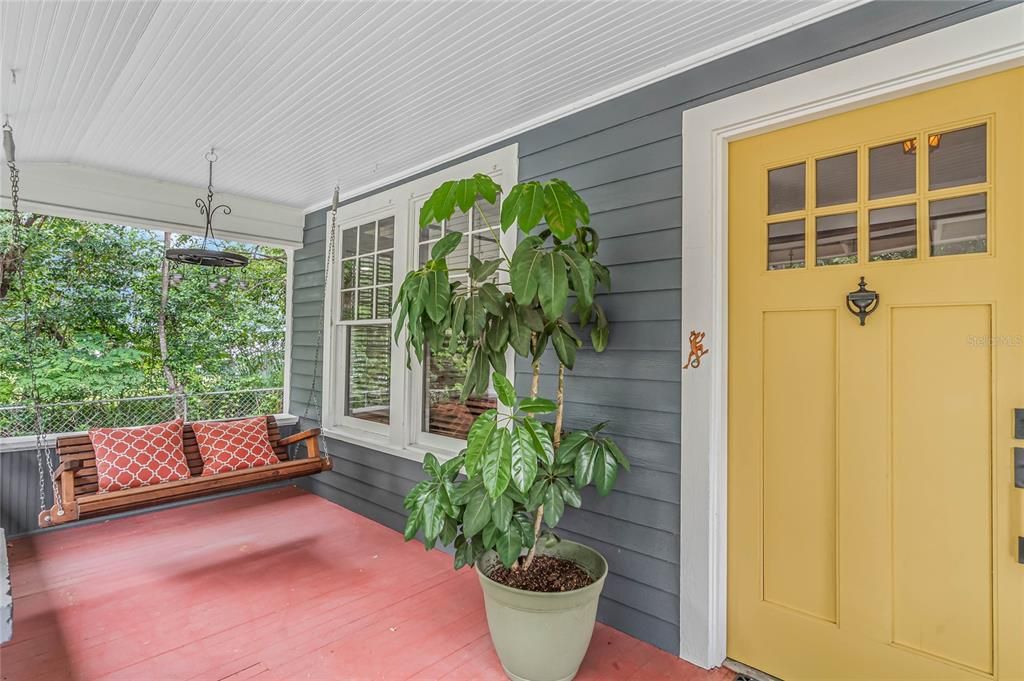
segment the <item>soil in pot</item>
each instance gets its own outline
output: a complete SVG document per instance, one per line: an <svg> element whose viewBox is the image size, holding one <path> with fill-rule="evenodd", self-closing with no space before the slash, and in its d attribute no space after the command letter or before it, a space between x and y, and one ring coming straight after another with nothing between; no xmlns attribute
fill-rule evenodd
<svg viewBox="0 0 1024 681"><path fill-rule="evenodd" d="M509 570L499 563L487 574L491 579L501 584L521 590L546 593L572 591L588 586L595 581L586 570L573 561L548 555L536 555L529 570Z"/></svg>

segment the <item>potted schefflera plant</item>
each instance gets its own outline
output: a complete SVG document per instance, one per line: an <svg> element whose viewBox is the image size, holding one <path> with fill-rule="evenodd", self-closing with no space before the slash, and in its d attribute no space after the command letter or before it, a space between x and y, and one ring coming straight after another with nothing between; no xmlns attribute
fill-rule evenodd
<svg viewBox="0 0 1024 681"><path fill-rule="evenodd" d="M476 417L469 430L465 450L443 463L428 453L422 465L427 476L405 497L407 541L421 534L426 547L453 545L455 569L474 564L482 586L491 638L508 677L526 681L564 681L574 677L586 652L593 631L598 601L607 573L607 563L595 549L560 538L553 532L567 508L581 506L580 489L592 484L602 496L611 491L621 466L628 471L628 462L618 446L602 433L604 423L570 433L563 430L565 373L574 366L581 333L588 330L594 351L604 351L609 337L608 319L593 295L599 285L610 288L609 271L595 259L600 244L585 203L567 182L557 179L519 183L506 192L490 177L479 173L471 178L445 182L425 201L419 216L420 227L447 220L458 210L487 218L480 204L500 205L500 225L486 224L501 256L487 261L471 257L464 282L452 280L447 258L458 248L462 233L450 232L433 245L429 261L405 278L395 301L396 342L402 337L422 363L426 350L457 352L468 360L461 398L483 394L492 386L500 404ZM520 396L505 375L507 348L530 361L532 374L530 394ZM557 392L548 398L539 394L541 362L550 346L557 361ZM504 252L498 230L507 231L515 224L525 234L512 254Z"/></svg>

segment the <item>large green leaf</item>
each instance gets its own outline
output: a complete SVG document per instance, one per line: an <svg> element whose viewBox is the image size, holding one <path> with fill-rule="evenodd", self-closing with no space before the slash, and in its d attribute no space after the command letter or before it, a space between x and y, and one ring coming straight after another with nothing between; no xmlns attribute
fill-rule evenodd
<svg viewBox="0 0 1024 681"><path fill-rule="evenodd" d="M555 483L559 490L565 503L579 509L582 505L582 499L578 490L573 487L563 478L557 478Z"/></svg>
<svg viewBox="0 0 1024 681"><path fill-rule="evenodd" d="M431 260L437 260L446 256L454 251L458 246L463 235L459 232L450 232L434 244L431 249Z"/></svg>
<svg viewBox="0 0 1024 681"><path fill-rule="evenodd" d="M509 338L509 321L507 315L500 316L491 316L486 335L488 346L493 353L498 353L502 354L505 352Z"/></svg>
<svg viewBox="0 0 1024 681"><path fill-rule="evenodd" d="M516 488L525 493L529 491L536 477L538 466L538 459L542 454L534 438L532 431L522 423L517 423L513 429L511 437L511 475L512 481Z"/></svg>
<svg viewBox="0 0 1024 681"><path fill-rule="evenodd" d="M594 468L594 483L600 495L607 495L613 487L617 476L618 469L616 459L610 450L603 444L597 448L595 453Z"/></svg>
<svg viewBox="0 0 1024 681"><path fill-rule="evenodd" d="M553 235L562 240L567 240L574 234L577 222L577 216L576 207L566 185L548 181L544 186L544 216Z"/></svg>
<svg viewBox="0 0 1024 681"><path fill-rule="evenodd" d="M555 456L553 444L551 437L547 430L540 422L530 417L523 420L522 424L529 432L535 449L539 458L549 466L553 464L555 460Z"/></svg>
<svg viewBox="0 0 1024 681"><path fill-rule="evenodd" d="M568 369L573 369L575 361L577 348L577 340L571 335L561 328L556 328L551 337L552 344L561 363Z"/></svg>
<svg viewBox="0 0 1024 681"><path fill-rule="evenodd" d="M497 416L497 410L491 409L480 415L473 423L469 430L467 437L467 446L465 458L465 466L467 474L470 478L475 477L479 472L484 453L491 438L498 429Z"/></svg>
<svg viewBox="0 0 1024 681"><path fill-rule="evenodd" d="M436 540L443 526L445 514L441 503L436 493L430 495L425 498L421 509L422 517L422 527L425 537L429 540Z"/></svg>
<svg viewBox="0 0 1024 681"><path fill-rule="evenodd" d="M457 181L455 190L456 198L456 203L462 212L468 212L475 200L476 196L476 183L475 179L465 179Z"/></svg>
<svg viewBox="0 0 1024 681"><path fill-rule="evenodd" d="M478 337L485 327L486 321L486 311L477 294L472 294L466 299L465 316L465 331L466 335L472 338Z"/></svg>
<svg viewBox="0 0 1024 681"><path fill-rule="evenodd" d="M488 282L483 284L479 287L479 296L480 300L487 311L496 316L503 316L505 309L504 301L506 299L499 289L492 283Z"/></svg>
<svg viewBox="0 0 1024 681"><path fill-rule="evenodd" d="M562 316L566 303L568 291L568 287L566 270L561 256L554 252L543 252L540 257L536 268L537 288L537 294L544 313L548 319L553 320ZM519 299L521 303L529 302Z"/></svg>
<svg viewBox="0 0 1024 681"><path fill-rule="evenodd" d="M507 531L500 534L497 539L496 548L499 557L506 568L511 568L520 555L522 548L521 538L518 531Z"/></svg>
<svg viewBox="0 0 1024 681"><path fill-rule="evenodd" d="M557 178L553 178L550 182L561 187L572 203L581 223L587 226L590 222L590 213L589 208L575 190L564 180Z"/></svg>
<svg viewBox="0 0 1024 681"><path fill-rule="evenodd" d="M585 310L593 304L594 284L594 276L589 260L574 250L567 249L559 251L565 261L579 305Z"/></svg>
<svg viewBox="0 0 1024 681"><path fill-rule="evenodd" d="M564 513L564 503L562 494L557 485L549 485L544 499L544 521L550 529L555 527Z"/></svg>
<svg viewBox="0 0 1024 681"><path fill-rule="evenodd" d="M544 331L545 325L543 318L539 310L531 305L523 304L520 308L520 315L523 321L530 330L537 333Z"/></svg>
<svg viewBox="0 0 1024 681"><path fill-rule="evenodd" d="M474 562L473 557L473 548L471 542L465 542L457 547L454 560L454 568L458 570L467 565L470 565Z"/></svg>
<svg viewBox="0 0 1024 681"><path fill-rule="evenodd" d="M618 464L624 468L628 472L630 469L630 465L628 460L616 443L608 437L604 441L604 445L606 448L612 455Z"/></svg>
<svg viewBox="0 0 1024 681"><path fill-rule="evenodd" d="M463 333L465 324L466 306L466 299L463 295L458 295L453 298L450 318L451 340L453 344Z"/></svg>
<svg viewBox="0 0 1024 681"><path fill-rule="evenodd" d="M502 231L507 231L516 220L518 216L523 197L523 184L516 184L509 192L502 204L500 214L500 218Z"/></svg>
<svg viewBox="0 0 1024 681"><path fill-rule="evenodd" d="M509 522L512 518L513 506L512 500L506 495L502 495L493 502L491 509L491 520L496 528L503 533L509 530Z"/></svg>
<svg viewBox="0 0 1024 681"><path fill-rule="evenodd" d="M476 192L486 200L489 204L494 204L501 189L500 185L495 182L490 176L480 173L476 173L473 178L476 184Z"/></svg>
<svg viewBox="0 0 1024 681"><path fill-rule="evenodd" d="M544 186L538 182L523 183L522 197L519 204L517 220L519 229L528 234L540 221L544 217L545 207Z"/></svg>
<svg viewBox="0 0 1024 681"><path fill-rule="evenodd" d="M491 518L491 504L486 495L481 490L469 499L463 514L463 530L466 535L472 537L482 530L487 525Z"/></svg>
<svg viewBox="0 0 1024 681"><path fill-rule="evenodd" d="M516 399L516 393L513 385L505 375L494 372L491 378L499 400L503 404L510 407L514 406Z"/></svg>
<svg viewBox="0 0 1024 681"><path fill-rule="evenodd" d="M524 241L513 255L510 271L510 279L513 293L517 301L523 306L530 306L537 294L540 283L540 277L539 272L545 253L537 248L524 246L529 242ZM539 239L533 238L534 241L539 243Z"/></svg>
<svg viewBox="0 0 1024 681"><path fill-rule="evenodd" d="M491 498L495 499L503 493L509 484L511 476L511 438L508 430L499 427L490 438L484 451L481 470L484 486Z"/></svg>
<svg viewBox="0 0 1024 681"><path fill-rule="evenodd" d="M526 397L521 400L518 407L521 411L532 414L543 413L549 413L554 412L557 408L557 403L549 399L536 397Z"/></svg>
<svg viewBox="0 0 1024 681"><path fill-rule="evenodd" d="M501 259L497 259L482 261L474 256L470 256L470 276L474 281L481 282L488 280L498 269L504 261Z"/></svg>
<svg viewBox="0 0 1024 681"><path fill-rule="evenodd" d="M590 435L584 431L576 431L563 438L557 451L556 462L562 464L573 462L580 449L591 439Z"/></svg>
<svg viewBox="0 0 1024 681"><path fill-rule="evenodd" d="M509 342L517 354L523 357L527 357L530 353L531 331L526 325L521 316L520 309L517 303L513 302L506 310L506 314L509 330Z"/></svg>
<svg viewBox="0 0 1024 681"><path fill-rule="evenodd" d="M588 438L587 442L580 448L575 459L574 472L575 484L579 487L586 486L592 482L594 475L596 458L600 453L601 446L591 438Z"/></svg>
<svg viewBox="0 0 1024 681"><path fill-rule="evenodd" d="M450 300L451 291L446 271L431 270L427 272L428 292L425 309L430 319L436 323L441 321L447 316Z"/></svg>

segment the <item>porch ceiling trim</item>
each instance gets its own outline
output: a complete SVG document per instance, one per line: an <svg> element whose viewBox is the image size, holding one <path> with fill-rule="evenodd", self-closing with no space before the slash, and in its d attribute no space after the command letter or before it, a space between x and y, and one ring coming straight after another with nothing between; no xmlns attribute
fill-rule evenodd
<svg viewBox="0 0 1024 681"><path fill-rule="evenodd" d="M727 611L728 377L728 148L729 142L1024 64L1024 5L1017 5L683 112L682 118L683 173L682 338L692 329L705 330L709 352L700 369L687 371L682 374L680 502L680 657L707 668L719 665L726 659ZM749 559L757 560L755 546Z"/></svg>
<svg viewBox="0 0 1024 681"><path fill-rule="evenodd" d="M91 220L178 233L203 235L205 227L204 218L194 204L195 199L206 195L206 188L151 179L85 166L63 163L29 162L20 164L20 205L23 210L64 217ZM214 219L214 231L217 238L290 248L302 247L304 218L302 209L236 195L216 193L216 202L229 204L233 212L227 216L218 212ZM4 172L0 189L0 205L10 209L10 181Z"/></svg>

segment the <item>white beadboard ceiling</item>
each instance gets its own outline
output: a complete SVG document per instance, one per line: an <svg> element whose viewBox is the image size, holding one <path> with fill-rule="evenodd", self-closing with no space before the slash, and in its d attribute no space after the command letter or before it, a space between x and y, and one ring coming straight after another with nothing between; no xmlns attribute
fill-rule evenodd
<svg viewBox="0 0 1024 681"><path fill-rule="evenodd" d="M354 195L566 113L859 4L858 0L827 2L796 0L757 1L555 2L389 2L193 1L146 0L4 2L0 14L2 49L0 108L15 128L19 160L75 163L156 179L196 185L205 184L204 152L213 145L220 155L214 182L219 190L302 208L325 204L336 181L345 195Z"/></svg>

